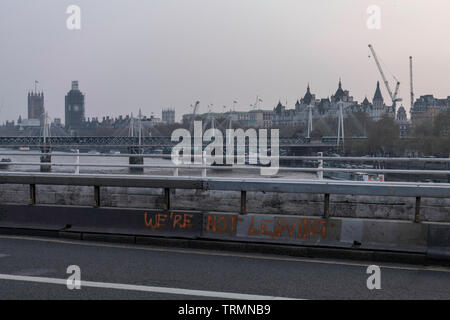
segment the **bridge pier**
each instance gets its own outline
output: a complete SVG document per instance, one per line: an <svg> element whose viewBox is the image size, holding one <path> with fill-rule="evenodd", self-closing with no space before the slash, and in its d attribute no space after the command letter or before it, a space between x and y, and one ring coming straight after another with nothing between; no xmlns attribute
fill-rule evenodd
<svg viewBox="0 0 450 320"><path fill-rule="evenodd" d="M51 152L51 148L48 146L44 146L46 147L41 147L41 153L45 153L44 154L40 156L40 162L43 163L51 163L51 156L49 153ZM51 172L51 165L46 164L40 166L40 171L43 172Z"/></svg>
<svg viewBox="0 0 450 320"><path fill-rule="evenodd" d="M132 165L143 165L144 163L144 159L142 156L138 156L144 152L142 152L142 148L130 147L129 149L129 153L132 154L136 154L136 156L133 156L129 157L129 164ZM132 172L141 173L144 171L144 168L142 167L131 167L128 169Z"/></svg>

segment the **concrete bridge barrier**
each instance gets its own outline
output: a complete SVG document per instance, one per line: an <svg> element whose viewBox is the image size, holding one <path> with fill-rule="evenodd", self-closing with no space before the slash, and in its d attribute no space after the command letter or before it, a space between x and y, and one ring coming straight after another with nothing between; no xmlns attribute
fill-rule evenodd
<svg viewBox="0 0 450 320"><path fill-rule="evenodd" d="M415 207L415 198L379 196L363 196L331 194L330 199L330 216L344 218L389 219L409 221L413 219ZM323 216L324 194L292 193L277 193L247 192L247 209L249 213L315 216L319 217ZM215 212L240 212L240 192L229 191L176 189L172 191L172 208L179 210L201 210ZM163 189L142 188L102 187L102 204L109 207L163 209L164 195ZM92 187L82 186L60 186L38 185L37 199L39 204L76 205L91 206L94 201L94 195ZM431 222L445 222L450 223L450 198L422 198L420 217L422 221ZM17 204L29 203L29 185L7 185L0 185L0 203Z"/></svg>
<svg viewBox="0 0 450 320"><path fill-rule="evenodd" d="M335 248L364 251L371 250L417 254L438 259L450 259L450 231L449 210L450 188L446 185L398 183L373 184L350 182L272 180L177 177L117 176L22 174L5 174L0 177L0 232L12 232L16 230L38 230L60 235L96 239L96 235L105 234L126 239L131 242L138 242L147 237L165 237L187 239L203 239L241 243L292 245L299 247Z"/></svg>
<svg viewBox="0 0 450 320"><path fill-rule="evenodd" d="M203 212L196 211L127 209L58 206L0 205L0 233L9 233L15 230L28 231L35 230L51 232L57 235L88 239L100 234L124 237L130 242L136 242L137 237L167 237L172 238L222 240L235 242L291 245L312 247L386 251L419 254L442 260L450 260L450 223L416 223L409 221L364 219L356 218L324 218L306 216L252 214L242 215L237 213Z"/></svg>

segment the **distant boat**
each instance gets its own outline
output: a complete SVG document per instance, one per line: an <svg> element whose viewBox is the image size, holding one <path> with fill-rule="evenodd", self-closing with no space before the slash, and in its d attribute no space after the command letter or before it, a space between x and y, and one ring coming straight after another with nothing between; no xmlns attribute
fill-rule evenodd
<svg viewBox="0 0 450 320"><path fill-rule="evenodd" d="M23 146L18 148L20 149L18 150L23 151L29 151L30 149L30 147Z"/></svg>
<svg viewBox="0 0 450 320"><path fill-rule="evenodd" d="M90 154L98 155L101 153L95 150L91 150L87 153Z"/></svg>
<svg viewBox="0 0 450 320"><path fill-rule="evenodd" d="M121 152L120 151L112 150L111 149L110 154L115 155L121 154Z"/></svg>

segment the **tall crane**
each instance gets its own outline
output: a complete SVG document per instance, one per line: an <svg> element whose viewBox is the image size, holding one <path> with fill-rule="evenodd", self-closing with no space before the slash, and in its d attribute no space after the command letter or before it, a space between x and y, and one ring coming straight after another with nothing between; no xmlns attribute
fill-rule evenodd
<svg viewBox="0 0 450 320"><path fill-rule="evenodd" d="M395 91L393 93L392 91L388 81L384 73L378 58L372 45L369 44L368 46L371 51L373 57L375 61L383 81L385 85L391 99L394 107L396 106L396 103L402 101L402 99L397 97L399 91L400 83L396 77L394 75L393 78L395 79L396 83Z"/></svg>
<svg viewBox="0 0 450 320"><path fill-rule="evenodd" d="M193 108L193 115L195 116L198 110L198 109L200 102L201 101L196 101L196 102Z"/></svg>
<svg viewBox="0 0 450 320"><path fill-rule="evenodd" d="M412 56L408 57L410 58L410 97L411 109L413 108L414 102L414 98L413 81L413 60Z"/></svg>
<svg viewBox="0 0 450 320"><path fill-rule="evenodd" d="M253 109L256 110L258 109L259 102L263 102L263 101L257 94L255 103L250 106L253 106Z"/></svg>
<svg viewBox="0 0 450 320"><path fill-rule="evenodd" d="M191 119L189 131L192 132L193 132L194 123L196 115L197 114L200 103L200 101L196 101L195 105L193 106L193 110ZM192 105L191 106L192 108Z"/></svg>
<svg viewBox="0 0 450 320"><path fill-rule="evenodd" d="M212 111L213 104L209 104L208 107L208 113L206 121L203 124L203 129L202 127L203 133L206 129L209 121L211 129L215 130L214 126L215 120L214 114L213 116Z"/></svg>

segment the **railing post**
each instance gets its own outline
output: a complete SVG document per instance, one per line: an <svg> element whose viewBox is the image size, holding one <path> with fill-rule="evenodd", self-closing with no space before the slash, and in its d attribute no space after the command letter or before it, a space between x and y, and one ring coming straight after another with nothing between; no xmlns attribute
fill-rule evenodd
<svg viewBox="0 0 450 320"><path fill-rule="evenodd" d="M327 219L329 218L329 214L330 200L330 194L326 193L328 194L324 194L324 218Z"/></svg>
<svg viewBox="0 0 450 320"><path fill-rule="evenodd" d="M205 166L206 166L206 153L207 152L203 151L202 156L202 165ZM202 169L202 178L206 178L207 176L207 169Z"/></svg>
<svg viewBox="0 0 450 320"><path fill-rule="evenodd" d="M416 197L415 215L414 221L415 223L419 223L420 221L420 213L421 201L421 197Z"/></svg>
<svg viewBox="0 0 450 320"><path fill-rule="evenodd" d="M94 207L97 208L101 206L100 195L100 186L94 186Z"/></svg>
<svg viewBox="0 0 450 320"><path fill-rule="evenodd" d="M321 158L318 162L318 167L319 171L318 169L317 174L319 180L323 180L323 171L319 169L323 169L323 161ZM318 156L321 157L323 157L323 152L318 152Z"/></svg>
<svg viewBox="0 0 450 320"><path fill-rule="evenodd" d="M170 188L165 188L164 191L164 210L170 210L171 208L171 201L170 192Z"/></svg>
<svg viewBox="0 0 450 320"><path fill-rule="evenodd" d="M241 199L240 214L246 214L247 212L246 201L247 203L246 198L246 192L245 190L241 190Z"/></svg>
<svg viewBox="0 0 450 320"><path fill-rule="evenodd" d="M35 205L36 203L36 185L34 184L30 184L30 205Z"/></svg>
<svg viewBox="0 0 450 320"><path fill-rule="evenodd" d="M76 152L77 156L76 157L76 161L75 174L79 174L80 172L80 165L79 167L80 162L79 149L77 149Z"/></svg>

